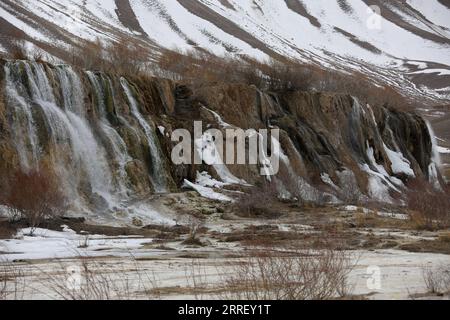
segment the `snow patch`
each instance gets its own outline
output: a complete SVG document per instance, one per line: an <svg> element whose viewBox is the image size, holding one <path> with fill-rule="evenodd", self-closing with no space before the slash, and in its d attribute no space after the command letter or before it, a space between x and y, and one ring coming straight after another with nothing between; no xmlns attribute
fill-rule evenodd
<svg viewBox="0 0 450 320"><path fill-rule="evenodd" d="M196 184L197 184L204 187L217 188L221 188L224 186L228 185L227 183L221 182L214 179L206 172L197 172Z"/></svg>
<svg viewBox="0 0 450 320"><path fill-rule="evenodd" d="M65 258L76 258L82 256L96 257L107 256L111 256L124 257L129 256L132 250L140 249L146 243L152 242L152 239L147 239L140 237L109 237L101 235L85 235L77 234L66 226L62 226L64 231L56 231L40 228L36 229L33 236L29 236L31 230L28 228L19 230L15 238L10 240L0 240L0 251L2 251L2 259L6 261L47 259L52 258L58 259Z"/></svg>
<svg viewBox="0 0 450 320"><path fill-rule="evenodd" d="M201 185L193 183L185 179L184 182L184 187L192 189L199 193L202 197L213 200L224 202L232 202L233 200L229 197L223 194L217 192L212 189L214 188L206 187L205 187Z"/></svg>
<svg viewBox="0 0 450 320"><path fill-rule="evenodd" d="M234 176L223 162L221 154L218 149L214 141L214 137L210 134L206 132L201 138L195 140L196 150L199 155L200 155L202 160L207 164L212 166L215 170L217 174L224 183L232 184L247 185L247 182Z"/></svg>
<svg viewBox="0 0 450 320"><path fill-rule="evenodd" d="M410 163L403 155L401 152L396 152L390 149L384 144L384 147L389 159L391 163L391 167L394 174L406 174L406 175L411 177L415 177L415 173L414 172L411 168Z"/></svg>
<svg viewBox="0 0 450 320"><path fill-rule="evenodd" d="M450 149L445 147L437 146L437 151L441 154L450 154Z"/></svg>

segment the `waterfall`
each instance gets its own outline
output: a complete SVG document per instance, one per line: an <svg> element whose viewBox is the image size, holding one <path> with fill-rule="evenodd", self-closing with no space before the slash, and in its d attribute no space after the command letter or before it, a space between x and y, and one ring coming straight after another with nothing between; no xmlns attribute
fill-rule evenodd
<svg viewBox="0 0 450 320"><path fill-rule="evenodd" d="M7 94L10 105L16 105L11 113L13 119L23 114L28 125L18 130L20 123L13 127L13 135L27 137L28 143L18 142L16 146L22 166L29 168L37 165L42 156L38 151L39 147L51 142L54 151L50 153L50 158L67 194L78 207L86 208L79 202L82 198L80 192L94 196L97 206L104 210L109 209L115 205L110 170L104 148L97 142L83 111L83 91L80 80L74 71L68 66L58 66L55 70L51 69L46 70L43 65L33 62L18 62L5 65L6 70ZM46 72L49 72L58 83L62 99L62 105L58 106L56 97ZM46 130L51 141L39 141L38 130ZM32 146L33 162L25 157L28 145ZM44 117L39 128L34 115L39 112ZM20 84L24 74L26 77L28 90L16 85ZM81 190L84 176L87 180L90 190ZM14 90L15 85L18 89Z"/></svg>
<svg viewBox="0 0 450 320"><path fill-rule="evenodd" d="M71 112L81 117L85 117L85 110L83 100L84 94L82 90L83 86L77 74L73 70L70 66L61 65L56 67L56 72L59 82L61 88L61 92L63 100L63 104L66 110Z"/></svg>
<svg viewBox="0 0 450 320"><path fill-rule="evenodd" d="M434 188L437 190L442 190L441 184L439 180L439 171L442 167L442 163L440 154L438 150L438 145L435 133L430 123L427 120L426 123L428 129L432 144L432 153L431 162L428 168L428 176L429 182L433 184Z"/></svg>
<svg viewBox="0 0 450 320"><path fill-rule="evenodd" d="M20 75L14 72L17 71L19 67L19 62L9 62L4 66L5 72L6 87L5 90L7 104L13 109L10 113L12 128L13 140L18 154L21 167L25 170L28 170L37 165L38 158L40 153L35 129L35 125L31 109L26 98L26 89L20 80ZM31 150L31 157L29 154Z"/></svg>
<svg viewBox="0 0 450 320"><path fill-rule="evenodd" d="M156 136L155 131L145 119L142 115L139 110L138 104L130 88L130 86L127 80L121 77L120 81L128 100L130 107L131 112L138 122L144 131L150 151L150 155L152 164L151 173L151 181L156 192L161 193L167 192L168 188L168 182L165 176L165 171L163 161L163 156Z"/></svg>
<svg viewBox="0 0 450 320"><path fill-rule="evenodd" d="M119 189L119 193L126 197L128 192L127 183L128 178L126 170L126 166L132 159L129 154L127 146L125 142L116 130L112 127L107 119L107 113L105 104L106 96L104 85L104 82L111 95L113 95L113 87L110 79L101 75L97 75L90 71L86 72L96 96L96 101L99 117L100 128L103 134L106 138L112 151L115 164L117 168L117 174L113 174L116 178Z"/></svg>

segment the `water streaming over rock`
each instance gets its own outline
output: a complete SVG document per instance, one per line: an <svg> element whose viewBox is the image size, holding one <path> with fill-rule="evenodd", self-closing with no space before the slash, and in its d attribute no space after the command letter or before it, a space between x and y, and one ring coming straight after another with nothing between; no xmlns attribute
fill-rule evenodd
<svg viewBox="0 0 450 320"><path fill-rule="evenodd" d="M6 87L5 91L6 97L6 102L11 108L9 115L11 120L13 140L19 157L20 163L23 169L28 170L37 163L39 149L33 116L29 103L28 95L26 86L22 83L20 74L17 73L19 68L19 62L9 63L5 66L5 77Z"/></svg>
<svg viewBox="0 0 450 320"><path fill-rule="evenodd" d="M112 177L115 177L119 193L123 196L128 196L128 175L126 171L126 166L132 159L129 154L126 143L117 131L108 121L105 101L107 100L108 95L113 95L113 87L110 78L100 74L96 74L89 71L86 73L91 83L93 91L95 92L95 98L98 114L99 124L102 134L106 139L113 158L113 165L115 173Z"/></svg>
<svg viewBox="0 0 450 320"><path fill-rule="evenodd" d="M132 87L125 79L114 79L104 73L87 71L80 72L67 65L53 66L34 62L18 61L5 62L4 68L6 113L12 138L8 143L12 144L17 155L17 161L24 171L46 165L52 168L59 178L61 188L72 201L74 211L100 214L107 213L149 215L151 211L139 202L146 195L152 192L160 193L169 191L169 174L165 167L164 156L155 129L155 125L148 116L143 115Z"/></svg>
<svg viewBox="0 0 450 320"><path fill-rule="evenodd" d="M172 191L186 179L194 179L195 172L207 170L216 178L228 183L239 183L242 179L255 186L262 179L255 167L227 166L226 173L206 164L174 166L168 162L170 155L170 133L179 127L191 132L194 121L203 120L206 128L280 128L282 133L277 143L285 174L298 180L298 187L314 194L317 183L332 193L346 185L340 177L346 172L351 173L353 182L366 195L387 200L392 192L401 192L410 177L426 178L439 186L439 160L432 131L420 116L381 107L372 108L349 96L320 93L294 92L286 94L266 94L252 87L214 85L201 89L201 103L191 98L190 89L162 79L126 79L101 72L79 71L67 65L53 65L24 61L0 61L4 65L0 105L0 150L5 151L0 157L0 169L18 167L28 170L45 165L53 169L60 179L61 187L73 202L73 210L78 212L131 220L136 216L170 223L172 219L161 215L147 206L148 195ZM236 177L235 181L226 181L229 176ZM275 147L270 154L278 154Z"/></svg>
<svg viewBox="0 0 450 320"><path fill-rule="evenodd" d="M82 97L84 96L82 84L76 73L69 66L58 66L53 69L45 69L43 65L36 63L17 62L19 63L9 63L5 66L7 77L7 88L11 88L20 83L24 76L27 80L27 90L7 90L8 99L14 101L20 101L19 106L27 116L27 121L29 125L25 127L27 132L23 132L24 128L17 131L13 129L14 135L27 137L32 143L32 157L21 156L20 162L23 167L39 166L39 161L51 161L56 172L60 175L62 183L68 195L75 201L79 202L83 188L90 188L88 195L96 198L96 205L102 204L100 209L110 209L114 204L114 190L112 184L111 172L104 149L98 142L85 115ZM55 90L50 84L47 72L52 76L53 80L59 84L58 89L63 101L58 105ZM26 145L21 143L17 145L17 150L20 155L30 154L26 149ZM45 159L45 155L38 155L36 150L44 148L49 150L49 158ZM87 186L81 186L82 176L86 176ZM42 136L49 136L49 141Z"/></svg>
<svg viewBox="0 0 450 320"><path fill-rule="evenodd" d="M165 173L164 165L162 160L163 158L162 154L161 149L157 140L154 125L152 126L144 118L139 110L138 104L134 96L131 88L129 83L125 78L121 78L120 81L123 88L128 99L130 106L131 112L138 122L144 131L148 144L152 164L151 173L151 179L156 192L162 193L168 191L168 183L164 173Z"/></svg>

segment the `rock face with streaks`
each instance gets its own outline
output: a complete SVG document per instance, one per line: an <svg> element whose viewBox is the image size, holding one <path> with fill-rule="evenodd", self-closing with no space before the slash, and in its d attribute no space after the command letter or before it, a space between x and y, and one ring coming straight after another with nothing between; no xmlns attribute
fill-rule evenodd
<svg viewBox="0 0 450 320"><path fill-rule="evenodd" d="M78 70L67 65L53 65L22 61L2 61L0 71L0 174L4 176L13 169L30 170L44 165L53 169L60 179L61 187L73 202L73 211L103 214L131 207L131 204L152 194L178 191L186 180L193 182L205 172L217 180L227 184L257 184L267 178L260 175L260 164L219 166L197 165L174 165L171 160L172 148L178 143L171 141L171 133L176 129L186 129L192 133L194 121L203 121L203 129L216 128L223 131L232 127L246 129L282 129L279 140L281 159L280 175L269 179L283 191L286 177L303 182L298 188L320 189L335 196L352 182L364 195L387 202L395 192L401 192L408 180L415 177L428 179L439 184L438 161L433 152L434 145L426 122L417 115L373 106L363 105L350 96L327 93L291 92L280 94L261 92L252 86L215 84L194 90L164 79L148 78L124 78L97 72ZM275 143L272 138L268 153L276 152ZM304 198L314 198L306 192Z"/></svg>

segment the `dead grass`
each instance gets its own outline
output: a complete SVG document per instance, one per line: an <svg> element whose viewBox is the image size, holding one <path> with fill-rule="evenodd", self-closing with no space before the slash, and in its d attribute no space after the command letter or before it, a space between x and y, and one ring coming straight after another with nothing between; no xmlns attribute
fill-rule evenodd
<svg viewBox="0 0 450 320"><path fill-rule="evenodd" d="M444 232L440 234L439 233L439 238L438 238L440 242L449 244L450 247L450 231L446 231L448 232Z"/></svg>
<svg viewBox="0 0 450 320"><path fill-rule="evenodd" d="M349 296L351 291L348 281L348 275L352 268L351 260L346 252L330 250L314 251L280 252L266 250L264 251L254 251L247 257L231 264L223 272L224 293L220 294L222 298L236 300L323 300Z"/></svg>
<svg viewBox="0 0 450 320"><path fill-rule="evenodd" d="M0 261L0 300L18 300L23 299L26 284L25 279L22 272L20 268L13 263L8 262Z"/></svg>
<svg viewBox="0 0 450 320"><path fill-rule="evenodd" d="M450 267L447 265L439 265L441 266L433 267L429 266L423 267L422 273L424 282L429 293L439 295L445 295L450 294Z"/></svg>
<svg viewBox="0 0 450 320"><path fill-rule="evenodd" d="M138 76L142 74L148 74L151 68L150 57L150 50L140 43L127 37L122 37L114 41L108 43L98 39L92 42L86 41L78 48L73 48L71 56L70 63L83 69L90 70L102 71L107 73L125 76Z"/></svg>
<svg viewBox="0 0 450 320"><path fill-rule="evenodd" d="M436 240L421 240L401 245L400 249L411 252L425 253L429 253L446 254L450 255L450 247L449 243L441 241L440 238Z"/></svg>
<svg viewBox="0 0 450 320"><path fill-rule="evenodd" d="M11 239L17 232L17 225L12 224L8 221L0 221L0 239Z"/></svg>
<svg viewBox="0 0 450 320"><path fill-rule="evenodd" d="M450 194L448 190L444 191L435 190L428 182L417 180L412 182L408 185L407 204L412 225L417 229L422 230L440 230L450 228Z"/></svg>
<svg viewBox="0 0 450 320"><path fill-rule="evenodd" d="M296 241L300 241L305 243L309 243L312 237L308 235L297 232L285 232L277 230L256 231L249 229L244 230L236 232L226 235L223 239L224 242L240 242L243 246L248 247L285 247L288 243Z"/></svg>
<svg viewBox="0 0 450 320"><path fill-rule="evenodd" d="M412 107L411 101L393 88L386 85L377 84L362 73L356 72L349 74L323 69L317 66L303 64L287 59L282 61L272 60L267 63L263 63L247 58L240 59L234 58L219 58L207 52L190 51L184 52L177 50L166 50L161 56L158 62L159 75L168 78L188 84L194 90L207 84L216 83L235 83L255 86L261 90L274 92L285 93L292 91L325 91L351 95L359 98L362 103L368 103L374 106L382 106L406 110Z"/></svg>
<svg viewBox="0 0 450 320"><path fill-rule="evenodd" d="M73 300L77 301L94 300L123 300L146 299L153 299L158 298L154 293L154 288L158 286L156 277L152 274L150 274L140 265L138 260L131 256L130 259L134 264L130 270L124 267L118 266L113 262L107 262L99 260L95 260L87 257L79 256L75 261L65 262L60 261L58 273L54 270L50 273L42 270L38 270L42 275L41 279L42 285L49 288L51 297L60 300Z"/></svg>
<svg viewBox="0 0 450 320"><path fill-rule="evenodd" d="M18 41L13 41L9 50L9 55L8 57L15 60L27 60L29 59L27 51L25 47L25 43L24 41L16 40Z"/></svg>
<svg viewBox="0 0 450 320"><path fill-rule="evenodd" d="M279 202L277 189L274 183L266 182L264 181L260 186L253 188L247 193L241 195L234 204L232 210L237 216L247 218L255 218L274 219L278 218L282 215L279 206L275 205Z"/></svg>

